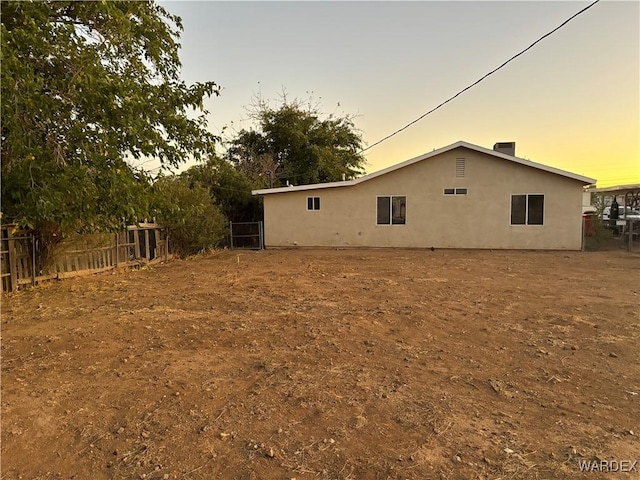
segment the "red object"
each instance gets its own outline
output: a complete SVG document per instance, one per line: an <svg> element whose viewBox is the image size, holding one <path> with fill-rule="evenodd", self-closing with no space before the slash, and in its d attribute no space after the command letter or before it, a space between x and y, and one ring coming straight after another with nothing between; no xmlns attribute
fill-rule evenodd
<svg viewBox="0 0 640 480"><path fill-rule="evenodd" d="M593 220L594 214L592 213L585 213L587 214L583 214L584 230L584 235L587 236L591 236L595 235L595 224Z"/></svg>

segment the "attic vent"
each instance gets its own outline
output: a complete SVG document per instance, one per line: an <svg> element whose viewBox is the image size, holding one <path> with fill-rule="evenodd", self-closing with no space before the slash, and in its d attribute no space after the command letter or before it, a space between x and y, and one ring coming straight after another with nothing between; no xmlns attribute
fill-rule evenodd
<svg viewBox="0 0 640 480"><path fill-rule="evenodd" d="M493 150L501 153L513 156L515 156L515 149L516 143L514 142L499 142L495 144L494 145Z"/></svg>
<svg viewBox="0 0 640 480"><path fill-rule="evenodd" d="M457 158L456 161L455 174L456 178L464 178L465 176L465 171L466 163L464 158Z"/></svg>

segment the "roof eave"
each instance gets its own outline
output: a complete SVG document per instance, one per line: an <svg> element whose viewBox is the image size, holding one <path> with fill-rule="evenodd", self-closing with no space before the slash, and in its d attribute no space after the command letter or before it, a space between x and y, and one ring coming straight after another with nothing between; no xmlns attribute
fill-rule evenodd
<svg viewBox="0 0 640 480"><path fill-rule="evenodd" d="M468 142L456 142L464 145L459 145L477 151L515 162L520 164L566 177L583 183L587 185L594 184L596 179L580 175L557 168L531 161L520 157L512 156L507 154L483 147L467 143Z"/></svg>
<svg viewBox="0 0 640 480"><path fill-rule="evenodd" d="M355 180L347 180L349 181L330 182L304 185L281 187L264 189L252 190L252 195L262 195L278 193L284 193L318 189L342 187L355 184Z"/></svg>
<svg viewBox="0 0 640 480"><path fill-rule="evenodd" d="M291 192L351 186L386 174L432 157L460 147L466 148L507 160L526 166L562 176L589 185L596 183L596 179L587 177L553 167L541 164L522 158L509 155L463 141L458 141L450 145L440 148L378 171L363 176L352 180L337 182L324 183L267 189L253 190L251 195L262 195Z"/></svg>
<svg viewBox="0 0 640 480"><path fill-rule="evenodd" d="M595 193L619 193L634 192L640 190L640 184L628 184L626 185L622 185L607 187L594 188L590 188L589 191Z"/></svg>
<svg viewBox="0 0 640 480"><path fill-rule="evenodd" d="M400 163L372 173L364 175L355 179L337 182L333 182L294 186L273 188L256 190L252 190L252 195L261 195L311 190L327 188L344 187L357 184L383 175L418 162L460 146L466 142L458 142L410 159Z"/></svg>

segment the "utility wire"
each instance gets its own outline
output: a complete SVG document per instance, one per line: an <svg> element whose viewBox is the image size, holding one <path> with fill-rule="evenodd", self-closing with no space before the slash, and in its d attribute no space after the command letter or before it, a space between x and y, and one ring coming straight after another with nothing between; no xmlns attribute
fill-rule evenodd
<svg viewBox="0 0 640 480"><path fill-rule="evenodd" d="M561 24L549 32L538 39L526 48L510 58L502 64L473 83L438 105L434 108L397 130L359 152L362 153L378 145L408 128L421 120L430 114L434 112L466 91L470 89L494 73L501 69L513 60L526 52L547 37L551 35L576 17L592 7L601 0L595 0L595 1L566 20Z"/></svg>

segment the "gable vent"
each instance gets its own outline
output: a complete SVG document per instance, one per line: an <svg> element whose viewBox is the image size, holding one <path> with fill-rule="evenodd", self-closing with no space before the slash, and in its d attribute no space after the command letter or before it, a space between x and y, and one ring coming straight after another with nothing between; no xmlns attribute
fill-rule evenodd
<svg viewBox="0 0 640 480"><path fill-rule="evenodd" d="M464 178L465 176L465 171L466 163L464 158L457 158L456 160L455 173L456 178Z"/></svg>

